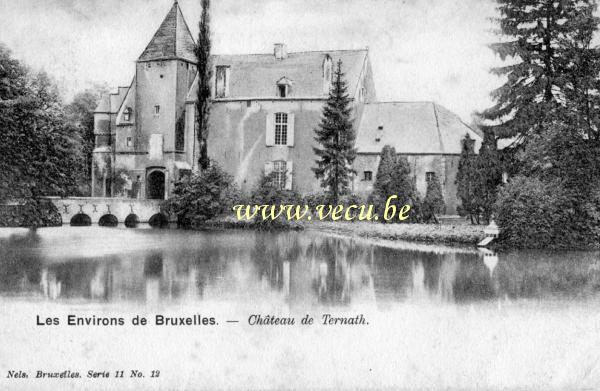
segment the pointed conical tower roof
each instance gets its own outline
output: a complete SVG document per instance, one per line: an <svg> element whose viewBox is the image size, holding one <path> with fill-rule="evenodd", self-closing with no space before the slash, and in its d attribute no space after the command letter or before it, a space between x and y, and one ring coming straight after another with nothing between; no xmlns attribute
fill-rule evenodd
<svg viewBox="0 0 600 391"><path fill-rule="evenodd" d="M181 59L196 63L194 52L195 43L177 1L175 1L159 28L146 48L139 58L137 62L171 59Z"/></svg>

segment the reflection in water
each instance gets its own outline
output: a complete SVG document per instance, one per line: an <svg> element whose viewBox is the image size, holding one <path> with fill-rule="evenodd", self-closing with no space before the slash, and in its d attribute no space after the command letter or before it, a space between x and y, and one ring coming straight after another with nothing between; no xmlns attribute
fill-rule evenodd
<svg viewBox="0 0 600 391"><path fill-rule="evenodd" d="M271 233L236 231L201 233L170 230L162 231L62 227L44 229L0 238L0 295L42 296L51 300L118 301L134 301L150 304L210 300L257 301L284 300L290 305L346 305L358 303L389 303L410 300L429 300L458 303L503 298L543 298L553 296L586 297L597 293L600 288L600 263L598 253L590 252L567 253L513 252L505 254L480 253L471 250L407 249L382 247L365 242L308 232ZM97 246L100 239L111 243L110 247L90 253L89 247Z"/></svg>

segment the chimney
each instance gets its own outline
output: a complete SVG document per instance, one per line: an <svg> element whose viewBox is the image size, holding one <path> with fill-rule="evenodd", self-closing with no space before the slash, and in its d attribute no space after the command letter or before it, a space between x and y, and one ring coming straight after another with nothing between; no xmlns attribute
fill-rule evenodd
<svg viewBox="0 0 600 391"><path fill-rule="evenodd" d="M286 45L282 43L275 43L274 46L274 55L276 59L281 60L287 58L287 52Z"/></svg>

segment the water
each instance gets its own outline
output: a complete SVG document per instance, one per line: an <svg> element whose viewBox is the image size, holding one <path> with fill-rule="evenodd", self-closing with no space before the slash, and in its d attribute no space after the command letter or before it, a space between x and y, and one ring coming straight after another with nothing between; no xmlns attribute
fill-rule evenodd
<svg viewBox="0 0 600 391"><path fill-rule="evenodd" d="M597 309L600 302L600 254L596 252L514 252L487 255L476 249L396 243L386 244L339 237L311 231L270 233L246 231L193 232L166 230L84 227L41 228L37 231L0 229L0 371L19 365L33 370L45 362L58 369L76 367L85 372L91 364L114 369L123 366L161 368L168 387L193 389L243 385L258 388L303 387L363 388L400 387L468 388L593 387L600 385L600 317ZM125 326L121 328L74 328L63 324L69 314L92 317L179 316L198 314L216 318L218 326L198 329ZM285 327L248 325L250 315L293 317L313 316L317 325ZM358 326L320 326L323 314L350 318L362 313L369 324ZM59 317L62 325L53 327L35 325L37 317ZM140 383L122 383L122 389L139 389ZM174 356L185 361L184 376L175 376L182 368ZM107 384L85 383L89 387L111 389ZM146 388L166 387L149 379ZM67 358L58 358L57 353L67 351ZM189 368L203 368L200 375ZM226 375L228 383L219 382Z"/></svg>

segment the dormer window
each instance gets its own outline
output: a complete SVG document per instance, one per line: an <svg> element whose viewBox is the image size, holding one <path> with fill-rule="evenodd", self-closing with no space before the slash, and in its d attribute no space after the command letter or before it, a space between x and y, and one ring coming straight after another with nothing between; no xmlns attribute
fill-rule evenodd
<svg viewBox="0 0 600 391"><path fill-rule="evenodd" d="M290 94L290 88L292 84L291 80L285 77L282 77L277 83L277 96L280 98L285 98L289 96Z"/></svg>
<svg viewBox="0 0 600 391"><path fill-rule="evenodd" d="M123 115L123 121L128 122L132 121L131 120L132 109L129 107L128 107L124 110Z"/></svg>

